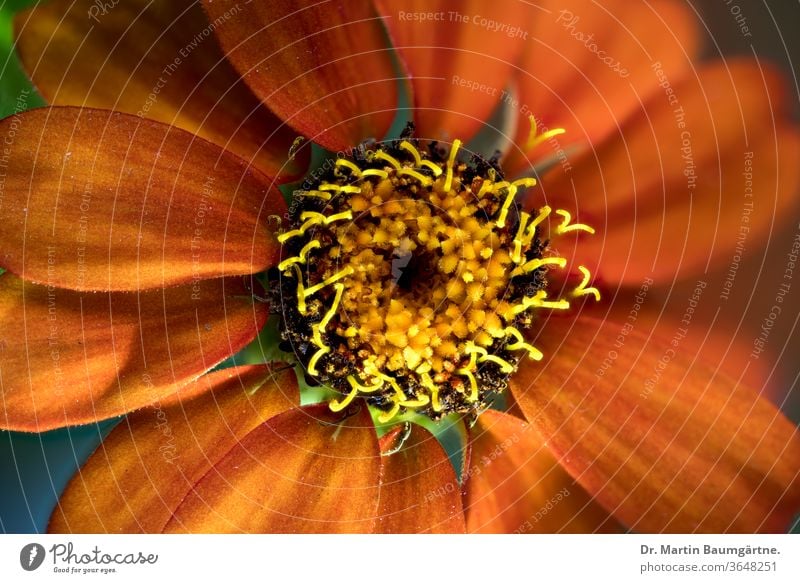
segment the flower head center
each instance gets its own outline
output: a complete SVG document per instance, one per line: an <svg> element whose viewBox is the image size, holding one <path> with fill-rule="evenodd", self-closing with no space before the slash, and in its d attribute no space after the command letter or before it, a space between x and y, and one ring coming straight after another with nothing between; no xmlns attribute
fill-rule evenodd
<svg viewBox="0 0 800 583"><path fill-rule="evenodd" d="M291 342L308 375L342 393L342 398L331 403L332 410L342 409L359 396L382 411L382 422L409 408L436 418L449 413L478 411L492 395L502 390L523 355L539 360L542 354L524 339L521 331L531 324L535 307L566 308L569 302L546 300L546 273L549 266L564 267L565 259L547 254L547 242L539 238L538 226L551 212L546 206L535 217L517 210L514 200L518 192L537 183L531 177L508 183L495 165L473 154L467 161L457 139L448 150L434 143L422 145L414 140L402 140L373 151L337 159L334 170L310 189L295 192L290 227L278 237L283 246L278 292L284 313L282 336Z"/></svg>

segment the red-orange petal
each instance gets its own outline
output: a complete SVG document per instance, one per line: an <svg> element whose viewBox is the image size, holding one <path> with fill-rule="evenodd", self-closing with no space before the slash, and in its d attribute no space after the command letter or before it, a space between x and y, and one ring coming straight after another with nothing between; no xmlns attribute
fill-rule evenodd
<svg viewBox="0 0 800 583"><path fill-rule="evenodd" d="M694 352L684 351L676 337L661 338L626 327L626 321L587 319L551 319L534 342L546 353L545 365L525 362L510 384L518 403L559 461L606 509L632 529L645 532L741 532L784 531L800 507L800 440L796 428L772 404L747 388L707 367Z"/></svg>
<svg viewBox="0 0 800 583"><path fill-rule="evenodd" d="M348 2L337 0L323 4L298 3L294 0L273 0L268 3L239 3L232 0L204 0L203 3L226 55L255 93L276 113L290 125L310 139L331 150L346 150L369 138L382 139L394 118L397 102L397 82L384 32L370 2Z"/></svg>
<svg viewBox="0 0 800 583"><path fill-rule="evenodd" d="M570 173L557 168L544 177L542 182L544 193L533 188L528 204L542 204L544 194L549 204L566 208L596 228L599 234L581 239L576 256L594 270L598 267L604 279L638 286L645 277L654 277L659 285L706 269L719 257L728 260L743 232L754 243L766 238L775 225L795 206L797 188L800 183L800 133L787 115L782 80L776 72L752 60L732 59L708 65L692 77L671 87L679 102L672 104L666 94L659 92L621 129L621 136L607 140L601 147L575 162ZM559 251L571 257L574 237L553 240Z"/></svg>
<svg viewBox="0 0 800 583"><path fill-rule="evenodd" d="M545 157L557 155L562 147L566 153L575 145L598 144L606 137L614 137L619 128L653 93L661 92L659 70L676 82L690 71L699 46L699 28L696 15L685 3L674 0L660 0L644 3L615 0L599 3L588 0L551 0L538 4L535 20L530 23L530 33L516 78L519 116L523 118L516 137L516 145L523 149L529 130L526 116L535 115L542 128L565 128L567 133L528 152L528 158L521 156L522 152L513 147L504 168L514 174Z"/></svg>
<svg viewBox="0 0 800 583"><path fill-rule="evenodd" d="M619 531L619 524L589 496L557 462L532 427L519 419L497 411L488 410L482 414L470 431L471 456L465 482L467 527L469 533L577 533Z"/></svg>
<svg viewBox="0 0 800 583"><path fill-rule="evenodd" d="M375 531L385 533L464 533L465 529L459 482L446 454L434 436L418 425L412 423L407 434L404 426L398 426L380 439L381 459L381 482L379 516Z"/></svg>
<svg viewBox="0 0 800 583"><path fill-rule="evenodd" d="M591 309L591 315L598 318L608 317L622 322L633 312L633 321L639 330L653 331L656 337L672 338L680 328L680 348L688 354L701 354L706 365L716 368L727 377L737 379L744 385L758 389L762 395L771 398L780 395L786 389L773 372L774 362L764 356L755 359L751 355L754 349L752 342L742 342L739 315L723 318L717 308L721 287L715 287L714 280L702 275L693 281L689 280L668 289L660 289L645 281L637 289L625 288L614 294L611 306L603 302L597 304L591 298L587 307ZM603 297L609 300L610 294Z"/></svg>
<svg viewBox="0 0 800 583"><path fill-rule="evenodd" d="M235 446L204 476L187 496L165 528L166 532L349 533L372 531L378 506L380 482L380 464L377 438L366 406L343 420L343 413L333 414L325 404L295 409L274 417L252 431Z"/></svg>
<svg viewBox="0 0 800 583"><path fill-rule="evenodd" d="M206 280L190 285L138 293L82 293L27 283L9 273L0 277L0 372L2 376L2 407L0 411L0 428L38 432L60 427L87 423L123 414L168 396L243 347L254 338L267 319L268 310L265 304L253 302L241 278Z"/></svg>
<svg viewBox="0 0 800 583"><path fill-rule="evenodd" d="M495 108L502 103L518 58L526 42L525 25L536 11L525 2L507 2L501 11L485 0L375 0L376 7L382 15L395 49L404 63L412 86L415 123L418 137L451 141L456 138L468 140L489 120Z"/></svg>
<svg viewBox="0 0 800 583"><path fill-rule="evenodd" d="M56 0L42 3L16 17L16 48L34 83L50 103L107 109L138 115L185 129L237 154L269 175L286 181L305 169L298 159L293 165L287 161L287 152L295 136L293 131L261 104L227 61L211 34L210 25L200 5L194 0L172 0L168 2L133 0L117 4L109 11L93 0Z"/></svg>
<svg viewBox="0 0 800 583"><path fill-rule="evenodd" d="M269 267L278 256L279 245L268 228L268 216L282 213L286 206L279 191L271 186L269 179L237 157L182 130L126 114L68 107L35 109L0 121L0 134L6 139L8 159L0 217L0 264L29 281L78 290L141 290L192 282L204 278L253 273Z"/></svg>
<svg viewBox="0 0 800 583"><path fill-rule="evenodd" d="M201 377L195 384L204 394L194 398L184 396L169 403L164 401L130 415L115 428L69 484L51 518L48 531L55 533L159 533L190 490L238 441L271 417L299 405L296 377L290 369L273 369L260 365L220 370Z"/></svg>

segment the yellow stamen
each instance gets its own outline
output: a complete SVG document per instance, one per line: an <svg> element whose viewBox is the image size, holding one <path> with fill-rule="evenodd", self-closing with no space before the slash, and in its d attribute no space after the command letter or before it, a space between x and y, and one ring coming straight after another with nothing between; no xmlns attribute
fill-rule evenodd
<svg viewBox="0 0 800 583"><path fill-rule="evenodd" d="M315 225L321 224L321 223L326 217L319 213L303 213L300 219L305 221L300 228L288 232L278 236L277 238L280 243L284 243L292 237L304 235L306 230ZM307 219L304 215L308 215L315 215L316 216L311 216Z"/></svg>
<svg viewBox="0 0 800 583"><path fill-rule="evenodd" d="M423 385L430 391L431 395L431 406L435 412L440 412L442 408L439 399L439 389L433 382L431 378L428 373L423 373L421 377Z"/></svg>
<svg viewBox="0 0 800 583"><path fill-rule="evenodd" d="M523 244L529 244L533 239L535 235L537 226L543 222L550 214L552 209L546 205L539 210L539 213L536 218L532 221L528 227L523 240Z"/></svg>
<svg viewBox="0 0 800 583"><path fill-rule="evenodd" d="M389 383L394 390L397 398L401 400L406 399L405 394L399 386L395 379L379 371L371 361L364 361L364 371L368 374Z"/></svg>
<svg viewBox="0 0 800 583"><path fill-rule="evenodd" d="M289 258L281 262L278 266L279 271L283 271L291 265L295 263L305 263L307 259L307 255L310 250L321 247L321 243L317 240L312 240L302 248L298 256Z"/></svg>
<svg viewBox="0 0 800 583"><path fill-rule="evenodd" d="M528 221L530 219L530 215L523 211L520 215L520 220L518 229L513 241L514 247L511 256L513 262L518 263L522 261L522 248L524 232Z"/></svg>
<svg viewBox="0 0 800 583"><path fill-rule="evenodd" d="M346 193L353 193L357 194L361 192L361 188L357 186L351 185L343 185L331 184L328 183L320 185L319 189L322 191L330 191Z"/></svg>
<svg viewBox="0 0 800 583"><path fill-rule="evenodd" d="M307 191L299 190L294 192L295 195L300 196L306 196L320 198L327 201L333 197L330 193L324 192L317 190L311 190Z"/></svg>
<svg viewBox="0 0 800 583"><path fill-rule="evenodd" d="M532 297L523 298L522 303L514 306L512 312L515 315L523 312L531 308L557 309L562 310L569 309L570 305L568 301L564 299L552 301L545 299L547 294L545 290L540 290Z"/></svg>
<svg viewBox="0 0 800 583"><path fill-rule="evenodd" d="M579 266L578 269L582 273L583 277L582 281L572 293L573 296L577 297L590 294L594 295L596 301L600 302L601 296L599 290L594 287L586 287L591 279L591 273L585 266Z"/></svg>
<svg viewBox="0 0 800 583"><path fill-rule="evenodd" d="M329 409L333 412L338 412L344 409L349 405L350 405L357 395L358 393L358 388L354 387L349 394L341 401L332 400L329 404Z"/></svg>
<svg viewBox="0 0 800 583"><path fill-rule="evenodd" d="M478 396L479 392L476 378L470 370L466 368L457 369L457 373L468 378L471 387L471 391L468 397L468 402L474 402L478 400Z"/></svg>
<svg viewBox="0 0 800 583"><path fill-rule="evenodd" d="M296 278L297 278L297 296L298 310L301 314L305 315L307 311L307 308L305 300L305 291L303 282L302 277L302 273L298 265L294 264L293 266Z"/></svg>
<svg viewBox="0 0 800 583"><path fill-rule="evenodd" d="M487 361L492 362L500 366L502 372L507 374L513 372L514 368L512 364L501 358L490 354L486 354L478 359L478 362L485 362Z"/></svg>
<svg viewBox="0 0 800 583"><path fill-rule="evenodd" d="M388 172L380 169L367 169L362 172L362 177L375 176L379 177L381 179L386 179L388 176Z"/></svg>
<svg viewBox="0 0 800 583"><path fill-rule="evenodd" d="M563 299L552 301L546 300L547 292L543 290L539 290L531 299L531 306L537 308L558 309L562 310L567 309L571 306L568 301Z"/></svg>
<svg viewBox="0 0 800 583"><path fill-rule="evenodd" d="M542 143L558 135L564 134L566 130L562 128L558 128L546 131L542 134L538 136L538 129L535 117L532 115L529 116L530 128L529 136L525 146L525 151L529 152Z"/></svg>
<svg viewBox="0 0 800 583"><path fill-rule="evenodd" d="M564 268L566 265L566 259L562 257L545 257L543 258L537 258L527 262L523 265L518 267L511 271L511 276L514 277L525 273L529 273L545 265L554 265L560 268Z"/></svg>
<svg viewBox="0 0 800 583"><path fill-rule="evenodd" d="M411 176L420 182L424 186L428 186L432 184L433 180L429 177L409 168L404 168L398 172L398 175L407 175Z"/></svg>
<svg viewBox="0 0 800 583"><path fill-rule="evenodd" d="M371 385L362 385L358 383L353 375L348 375L347 380L351 386L361 392L368 393L377 391L382 388L384 384L382 380L377 380L375 384Z"/></svg>
<svg viewBox="0 0 800 583"><path fill-rule="evenodd" d="M529 353L529 357L533 360L540 361L543 357L543 353L532 345L524 341L524 338L520 331L512 327L508 327L504 329L505 337L512 337L516 339L516 342L507 344L506 349L514 351L519 350L525 350Z"/></svg>
<svg viewBox="0 0 800 583"><path fill-rule="evenodd" d="M484 356L488 354L486 349L482 347L475 345L472 341L468 341L465 346L464 353L471 356L469 367L471 369L475 369L478 355Z"/></svg>
<svg viewBox="0 0 800 583"><path fill-rule="evenodd" d="M341 283L334 284L335 292L334 299L330 308L317 326L320 332L324 333L327 325L334 315L341 301L345 286Z"/></svg>
<svg viewBox="0 0 800 583"><path fill-rule="evenodd" d="M304 290L304 297L308 297L323 288L343 278L353 274L355 271L352 266L348 266L332 276L321 282L311 287Z"/></svg>
<svg viewBox="0 0 800 583"><path fill-rule="evenodd" d="M305 140L305 137L299 136L294 139L292 144L290 147L288 154L288 160L293 161L298 150Z"/></svg>
<svg viewBox="0 0 800 583"><path fill-rule="evenodd" d="M301 214L300 219L305 221L316 220L318 225L320 223L328 225L336 221L345 220L350 220L353 218L352 211L348 210L346 211L327 216L317 212L311 211L306 211ZM305 223L301 228L305 227Z"/></svg>
<svg viewBox="0 0 800 583"><path fill-rule="evenodd" d="M399 146L402 149L408 152L413 156L417 167L426 167L432 170L435 177L441 175L442 171L441 167L428 160L423 160L418 149L409 142L404 140Z"/></svg>
<svg viewBox="0 0 800 583"><path fill-rule="evenodd" d="M319 372L316 368L316 364L322 356L330 352L330 347L326 346L321 346L314 354L309 361L307 369L308 373L314 376L318 376Z"/></svg>
<svg viewBox="0 0 800 583"><path fill-rule="evenodd" d="M352 211L347 211L328 216L321 213L310 211L303 212L299 218L304 221L300 228L283 234L277 238L280 243L284 243L292 237L304 235L309 228L316 225L323 224L328 225L339 220L352 220Z"/></svg>
<svg viewBox="0 0 800 583"><path fill-rule="evenodd" d="M457 153L461 145L461 140L455 139L452 145L446 166L446 177L444 185L444 189L446 192L450 190L452 185L454 165Z"/></svg>
<svg viewBox="0 0 800 583"><path fill-rule="evenodd" d="M479 199L483 198L484 195L492 191L494 184L491 180L484 180L476 196Z"/></svg>
<svg viewBox="0 0 800 583"><path fill-rule="evenodd" d="M505 226L505 222L509 210L517 191L517 187L513 184L503 181L496 184L493 189L494 193L499 193L503 190L507 190L506 197L500 210L500 212L496 224L498 228L502 228Z"/></svg>
<svg viewBox="0 0 800 583"><path fill-rule="evenodd" d="M379 414L377 418L380 423L386 423L395 417L399 412L401 406L399 399L395 399L393 407L390 411Z"/></svg>
<svg viewBox="0 0 800 583"><path fill-rule="evenodd" d="M326 345L322 339L321 334L325 332L325 328L335 314L341 299L344 289L344 284L335 284L336 293L332 305L323 318L319 323L312 325L312 334L313 332L312 342L319 348L309 361L308 372L314 376L318 375L316 365L321 357L330 352L331 348Z"/></svg>
<svg viewBox="0 0 800 583"><path fill-rule="evenodd" d="M521 178L511 183L519 189L524 188L530 188L536 186L538 183L535 178Z"/></svg>
<svg viewBox="0 0 800 583"><path fill-rule="evenodd" d="M418 168L421 164L422 159L420 153L416 147L405 139L400 143L399 148L408 152L412 155L414 159Z"/></svg>
<svg viewBox="0 0 800 583"><path fill-rule="evenodd" d="M590 226L580 223L569 224L572 218L570 213L567 211L559 208L555 213L565 218L564 219L561 224L556 228L556 233L560 235L568 232L581 230L594 235L595 229Z"/></svg>
<svg viewBox="0 0 800 583"><path fill-rule="evenodd" d="M401 401L400 405L407 408L418 408L423 407L429 404L430 400L427 395L417 395L417 399L411 400Z"/></svg>
<svg viewBox="0 0 800 583"><path fill-rule="evenodd" d="M395 170L399 172L402 167L400 162L396 159L382 150L378 150L374 155L375 159L383 160L389 163Z"/></svg>
<svg viewBox="0 0 800 583"><path fill-rule="evenodd" d="M352 174L357 177L361 175L361 169L354 163L348 160L343 158L338 158L335 163L337 167L345 167L351 170Z"/></svg>
<svg viewBox="0 0 800 583"><path fill-rule="evenodd" d="M312 342L319 348L309 361L308 370L309 374L316 376L319 374L316 368L316 365L320 358L332 350L327 346L322 339L321 334L325 332L325 328L337 310L344 288L344 284L336 284L336 294L331 307L320 322L312 325L312 334L313 332Z"/></svg>

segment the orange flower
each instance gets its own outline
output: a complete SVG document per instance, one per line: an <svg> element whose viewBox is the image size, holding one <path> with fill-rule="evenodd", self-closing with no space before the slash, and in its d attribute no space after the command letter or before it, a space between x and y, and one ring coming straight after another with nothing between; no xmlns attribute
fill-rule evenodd
<svg viewBox="0 0 800 583"><path fill-rule="evenodd" d="M798 133L783 108L779 78L755 60L697 63L698 32L684 4L566 1L509 5L501 14L487 1L334 2L307 6L285 0L262 3L204 2L205 13L190 0L100 6L92 1L49 2L17 17L18 50L35 83L53 105L0 121L6 145L0 207L2 265L10 271L0 278L2 428L37 432L127 414L71 483L50 522L51 531L477 532L656 531L783 531L800 505L800 443L796 429L775 407L726 371L702 362L686 329L691 321L648 314L651 289L693 275L734 250L744 215L739 195L745 158L758 165L751 188L760 198L745 224L754 241L791 208L798 181ZM487 386L476 387L469 418L454 425L468 444L459 476L438 441L419 424L406 424L367 387L326 403L301 406L297 379L289 367L269 363L212 370L254 340L269 316L252 276L281 264L282 282L291 278L289 230L275 220L287 211L277 185L301 176L308 147L285 159L297 132L332 151L350 151L365 140L384 138L398 109L398 78L408 81L418 135L452 143L473 138L501 103L510 111L499 132L516 136L502 163L511 176L535 170L543 187L528 188L522 205L533 216L544 205L577 211L599 231L594 237L553 228L559 255L598 274L610 302L581 306L585 294L575 295L568 315L538 316L517 344L542 351L542 361L524 358L511 378L507 412L489 409ZM352 166L339 183L309 176L307 188L343 185L370 168L376 181L407 173L402 192L468 192L468 178L495 184L490 163L476 162L481 170L410 141L432 166L404 160L346 157ZM484 313L467 321L493 375L479 377L502 385L512 343L495 344ZM437 418L449 410L433 379L414 405L407 386L393 402ZM487 195L495 236L511 250L511 228L498 218L515 193L507 183ZM318 349L297 351L310 379L328 344L314 336ZM286 305L305 317L301 302L314 292L297 277ZM338 295L329 310L302 324L317 333L336 313ZM289 340L311 335L287 323L286 306L274 306ZM368 404L394 426L378 439ZM339 231L332 230L325 251L348 253ZM535 114L541 134L531 134L515 121ZM530 284L556 298L552 280L547 288L532 266ZM413 324L398 320L399 342L415 338ZM385 39L384 25L404 73L398 73ZM330 290L348 271L316 285ZM541 259L536 243L527 241L528 258ZM472 301L492 301L484 289ZM572 277L558 281L574 290Z"/></svg>

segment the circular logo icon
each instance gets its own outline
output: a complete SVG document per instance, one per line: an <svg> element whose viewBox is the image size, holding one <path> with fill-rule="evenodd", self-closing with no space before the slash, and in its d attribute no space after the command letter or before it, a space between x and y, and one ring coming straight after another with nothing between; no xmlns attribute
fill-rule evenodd
<svg viewBox="0 0 800 583"><path fill-rule="evenodd" d="M23 569L27 571L33 571L40 567L44 560L46 553L44 547L37 543L30 543L23 547L20 553L20 563Z"/></svg>

